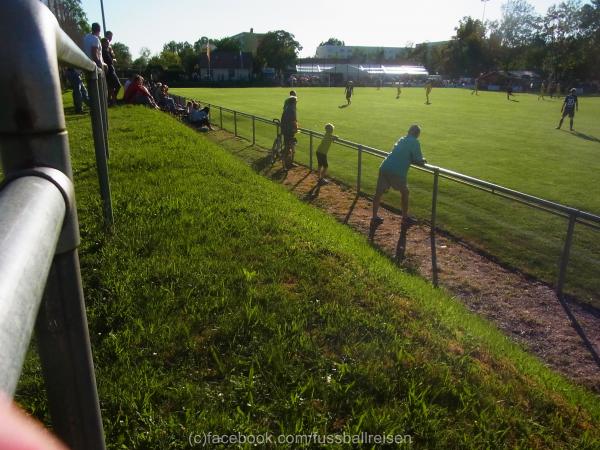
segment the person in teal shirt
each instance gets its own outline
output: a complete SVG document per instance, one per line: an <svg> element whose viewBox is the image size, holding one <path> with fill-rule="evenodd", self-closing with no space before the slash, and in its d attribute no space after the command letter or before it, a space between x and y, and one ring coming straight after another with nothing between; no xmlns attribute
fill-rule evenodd
<svg viewBox="0 0 600 450"><path fill-rule="evenodd" d="M377 215L382 195L391 187L401 192L402 221L408 225L411 220L408 215L409 191L407 184L407 175L411 164L423 165L427 162L423 157L420 146L419 138L421 130L418 125L413 125L408 129L408 134L397 141L391 152L382 163L380 167L376 191L373 203L373 207L372 224L377 225L382 223L383 219Z"/></svg>

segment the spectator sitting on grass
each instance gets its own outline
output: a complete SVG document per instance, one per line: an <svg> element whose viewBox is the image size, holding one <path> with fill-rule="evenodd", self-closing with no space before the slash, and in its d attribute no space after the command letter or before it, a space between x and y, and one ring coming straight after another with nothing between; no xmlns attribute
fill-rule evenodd
<svg viewBox="0 0 600 450"><path fill-rule="evenodd" d="M133 81L125 92L123 99L125 103L140 104L147 105L156 109L160 109L159 108L154 99L148 90L143 83L143 79L140 75L136 75Z"/></svg>
<svg viewBox="0 0 600 450"><path fill-rule="evenodd" d="M319 180L319 184L324 184L328 182L325 177L327 172L328 166L327 155L333 141L337 139L337 137L333 135L334 127L331 123L325 124L325 134L320 144L317 149L316 153L318 164Z"/></svg>
<svg viewBox="0 0 600 450"><path fill-rule="evenodd" d="M190 123L191 123L200 127L205 127L209 129L209 130L213 130L212 126L210 122L210 108L207 106L199 110L199 104L194 104L194 109L190 115Z"/></svg>

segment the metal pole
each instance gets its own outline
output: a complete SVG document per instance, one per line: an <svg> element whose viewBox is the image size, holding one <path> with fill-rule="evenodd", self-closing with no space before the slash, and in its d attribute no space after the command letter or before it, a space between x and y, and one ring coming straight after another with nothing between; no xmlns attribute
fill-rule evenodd
<svg viewBox="0 0 600 450"><path fill-rule="evenodd" d="M434 178L432 199L431 220L431 229L430 233L431 241L431 249L432 271L432 281L434 286L438 288L438 270L437 265L436 242L436 231L437 205L437 201L439 181L439 170L436 168L434 172Z"/></svg>
<svg viewBox="0 0 600 450"><path fill-rule="evenodd" d="M14 394L21 372L23 363L29 347L37 313L65 216L66 204L62 194L52 182L36 176L25 176L9 182L0 189L0 266L0 335L0 390L10 395Z"/></svg>
<svg viewBox="0 0 600 450"><path fill-rule="evenodd" d="M563 289L565 280L569 257L570 251L572 244L573 235L576 218L576 213L571 213L569 219L567 233L560 262L559 273L556 291L558 297L562 302L563 296Z"/></svg>
<svg viewBox="0 0 600 450"><path fill-rule="evenodd" d="M103 70L99 70L99 86L101 103L102 117L103 130L104 138L104 144L107 160L109 157L108 134L108 88L106 78Z"/></svg>
<svg viewBox="0 0 600 450"><path fill-rule="evenodd" d="M100 0L101 8L101 12L102 16L103 28L105 34L107 30L106 29L105 16L104 11L103 0Z"/></svg>
<svg viewBox="0 0 600 450"><path fill-rule="evenodd" d="M95 70L93 64L59 27L55 17L40 1L11 1L3 3L3 12L0 16L0 40L12 43L4 48L0 60L0 98L6 99L0 111L0 152L5 177L9 179L20 171L37 167L48 167L56 169L72 180L69 148L62 105L57 59L85 70ZM48 280L36 327L41 364L44 372L52 421L57 434L71 449L105 450L104 437L85 313L77 253L79 234L76 206L74 201L69 204ZM51 313L52 320L47 322L42 309ZM39 329L47 329L52 334L42 333ZM79 315L72 314L79 307ZM15 91L24 95L15 97Z"/></svg>
<svg viewBox="0 0 600 450"><path fill-rule="evenodd" d="M256 141L255 130L255 117L253 114L252 119L252 145L255 145Z"/></svg>
<svg viewBox="0 0 600 450"><path fill-rule="evenodd" d="M41 305L36 326L36 333L51 414L55 431L72 449L92 449L103 450L105 446L89 337L77 250L73 250L56 256L47 282L45 295Z"/></svg>
<svg viewBox="0 0 600 450"><path fill-rule="evenodd" d="M361 186L362 166L362 146L358 145L358 159L357 180L357 195L360 195L361 191Z"/></svg>
<svg viewBox="0 0 600 450"><path fill-rule="evenodd" d="M220 105L219 110L220 108L220 127L222 131L223 128L223 109Z"/></svg>
<svg viewBox="0 0 600 450"><path fill-rule="evenodd" d="M313 171L313 134L311 130L309 133L309 165L310 171Z"/></svg>
<svg viewBox="0 0 600 450"><path fill-rule="evenodd" d="M98 71L89 74L88 83L90 95L92 128L95 152L100 191L103 205L104 224L108 228L112 227L114 220L113 216L111 195L106 150L106 145L104 141L104 129L102 120L103 118L101 107L102 102L100 97L99 88Z"/></svg>
<svg viewBox="0 0 600 450"><path fill-rule="evenodd" d="M234 136L238 137L237 130L237 113L234 109L233 113L234 123Z"/></svg>

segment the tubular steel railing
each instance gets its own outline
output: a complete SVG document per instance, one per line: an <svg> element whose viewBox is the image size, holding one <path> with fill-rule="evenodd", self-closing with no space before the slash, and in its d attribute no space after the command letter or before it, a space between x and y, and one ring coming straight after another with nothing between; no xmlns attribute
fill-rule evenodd
<svg viewBox="0 0 600 450"><path fill-rule="evenodd" d="M58 61L87 72L91 103L93 134L106 226L113 224L107 164L108 149L107 90L103 73L73 42L60 28L54 15L38 0L10 0L3 3L0 18L0 37L5 44L0 49L0 96L3 102L0 112L0 155L4 176L0 189L0 389L12 396L15 391L34 325L54 431L72 449L106 449L84 302L77 249L80 242L68 142L60 87Z"/></svg>
<svg viewBox="0 0 600 450"><path fill-rule="evenodd" d="M556 293L562 300L564 283L569 257L570 242L572 242L574 224L578 223L595 230L600 230L600 216L514 190L450 170L428 164L420 166L414 165L415 169L432 174L434 178L432 193L431 227L432 245L435 248L435 243L438 186L440 177L461 184L549 213L568 219L569 225L565 237L562 254L559 266L559 274L556 287ZM356 190L359 195L367 194L362 191L361 181L362 177L362 155L367 154L384 159L389 153L379 149L343 139L337 138L335 143L357 151L357 181ZM201 102L213 109L219 109L221 128L223 128L222 115L224 111L233 115L234 123L234 129L236 136L249 139L240 135L237 121L239 117L245 117L251 119L253 123L260 122L276 126L275 121L206 102ZM309 136L309 168L313 170L313 138L323 138L325 134L308 129L299 128L299 132ZM434 284L437 284L437 267L433 265ZM256 143L256 135L255 126L253 126L251 141ZM433 247L432 254L434 260L435 249Z"/></svg>
<svg viewBox="0 0 600 450"><path fill-rule="evenodd" d="M437 208L439 184L439 179L443 178L514 202L564 218L568 222L558 266L558 274L555 287L556 294L567 314L586 343L596 361L600 366L600 357L579 326L565 299L564 288L574 232L574 227L576 223L596 231L600 231L600 216L514 190L492 183L436 166L426 164L422 166L412 166L419 170L433 175L430 240L431 244L432 279L433 285L438 286L438 273L436 241L437 225ZM335 142L343 146L357 151L357 180L356 185L357 195L368 195L362 191L361 181L362 177L362 156L366 154L381 158L387 157L389 153L382 150L343 139L337 138ZM252 143L256 142L255 122L261 122L277 127L277 122L271 120L206 102L201 102L207 105L213 110L218 109L221 129L223 126L223 111L233 115L235 135L250 140L250 138L241 136L237 122L239 117L244 117L252 120ZM313 171L313 138L323 138L325 134L308 129L300 128L299 132L309 136L309 168ZM400 259L404 255L399 255L397 250L396 259ZM405 249L399 241L398 249ZM405 232L401 234L401 238L406 236Z"/></svg>

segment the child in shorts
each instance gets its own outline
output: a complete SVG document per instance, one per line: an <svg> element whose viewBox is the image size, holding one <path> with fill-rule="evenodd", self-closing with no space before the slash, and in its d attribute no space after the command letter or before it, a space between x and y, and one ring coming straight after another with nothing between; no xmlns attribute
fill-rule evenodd
<svg viewBox="0 0 600 450"><path fill-rule="evenodd" d="M316 153L318 164L319 184L324 184L328 182L325 178L327 172L328 166L327 155L333 141L337 139L337 137L333 135L334 127L330 122L325 125L325 134L320 144L317 149Z"/></svg>

